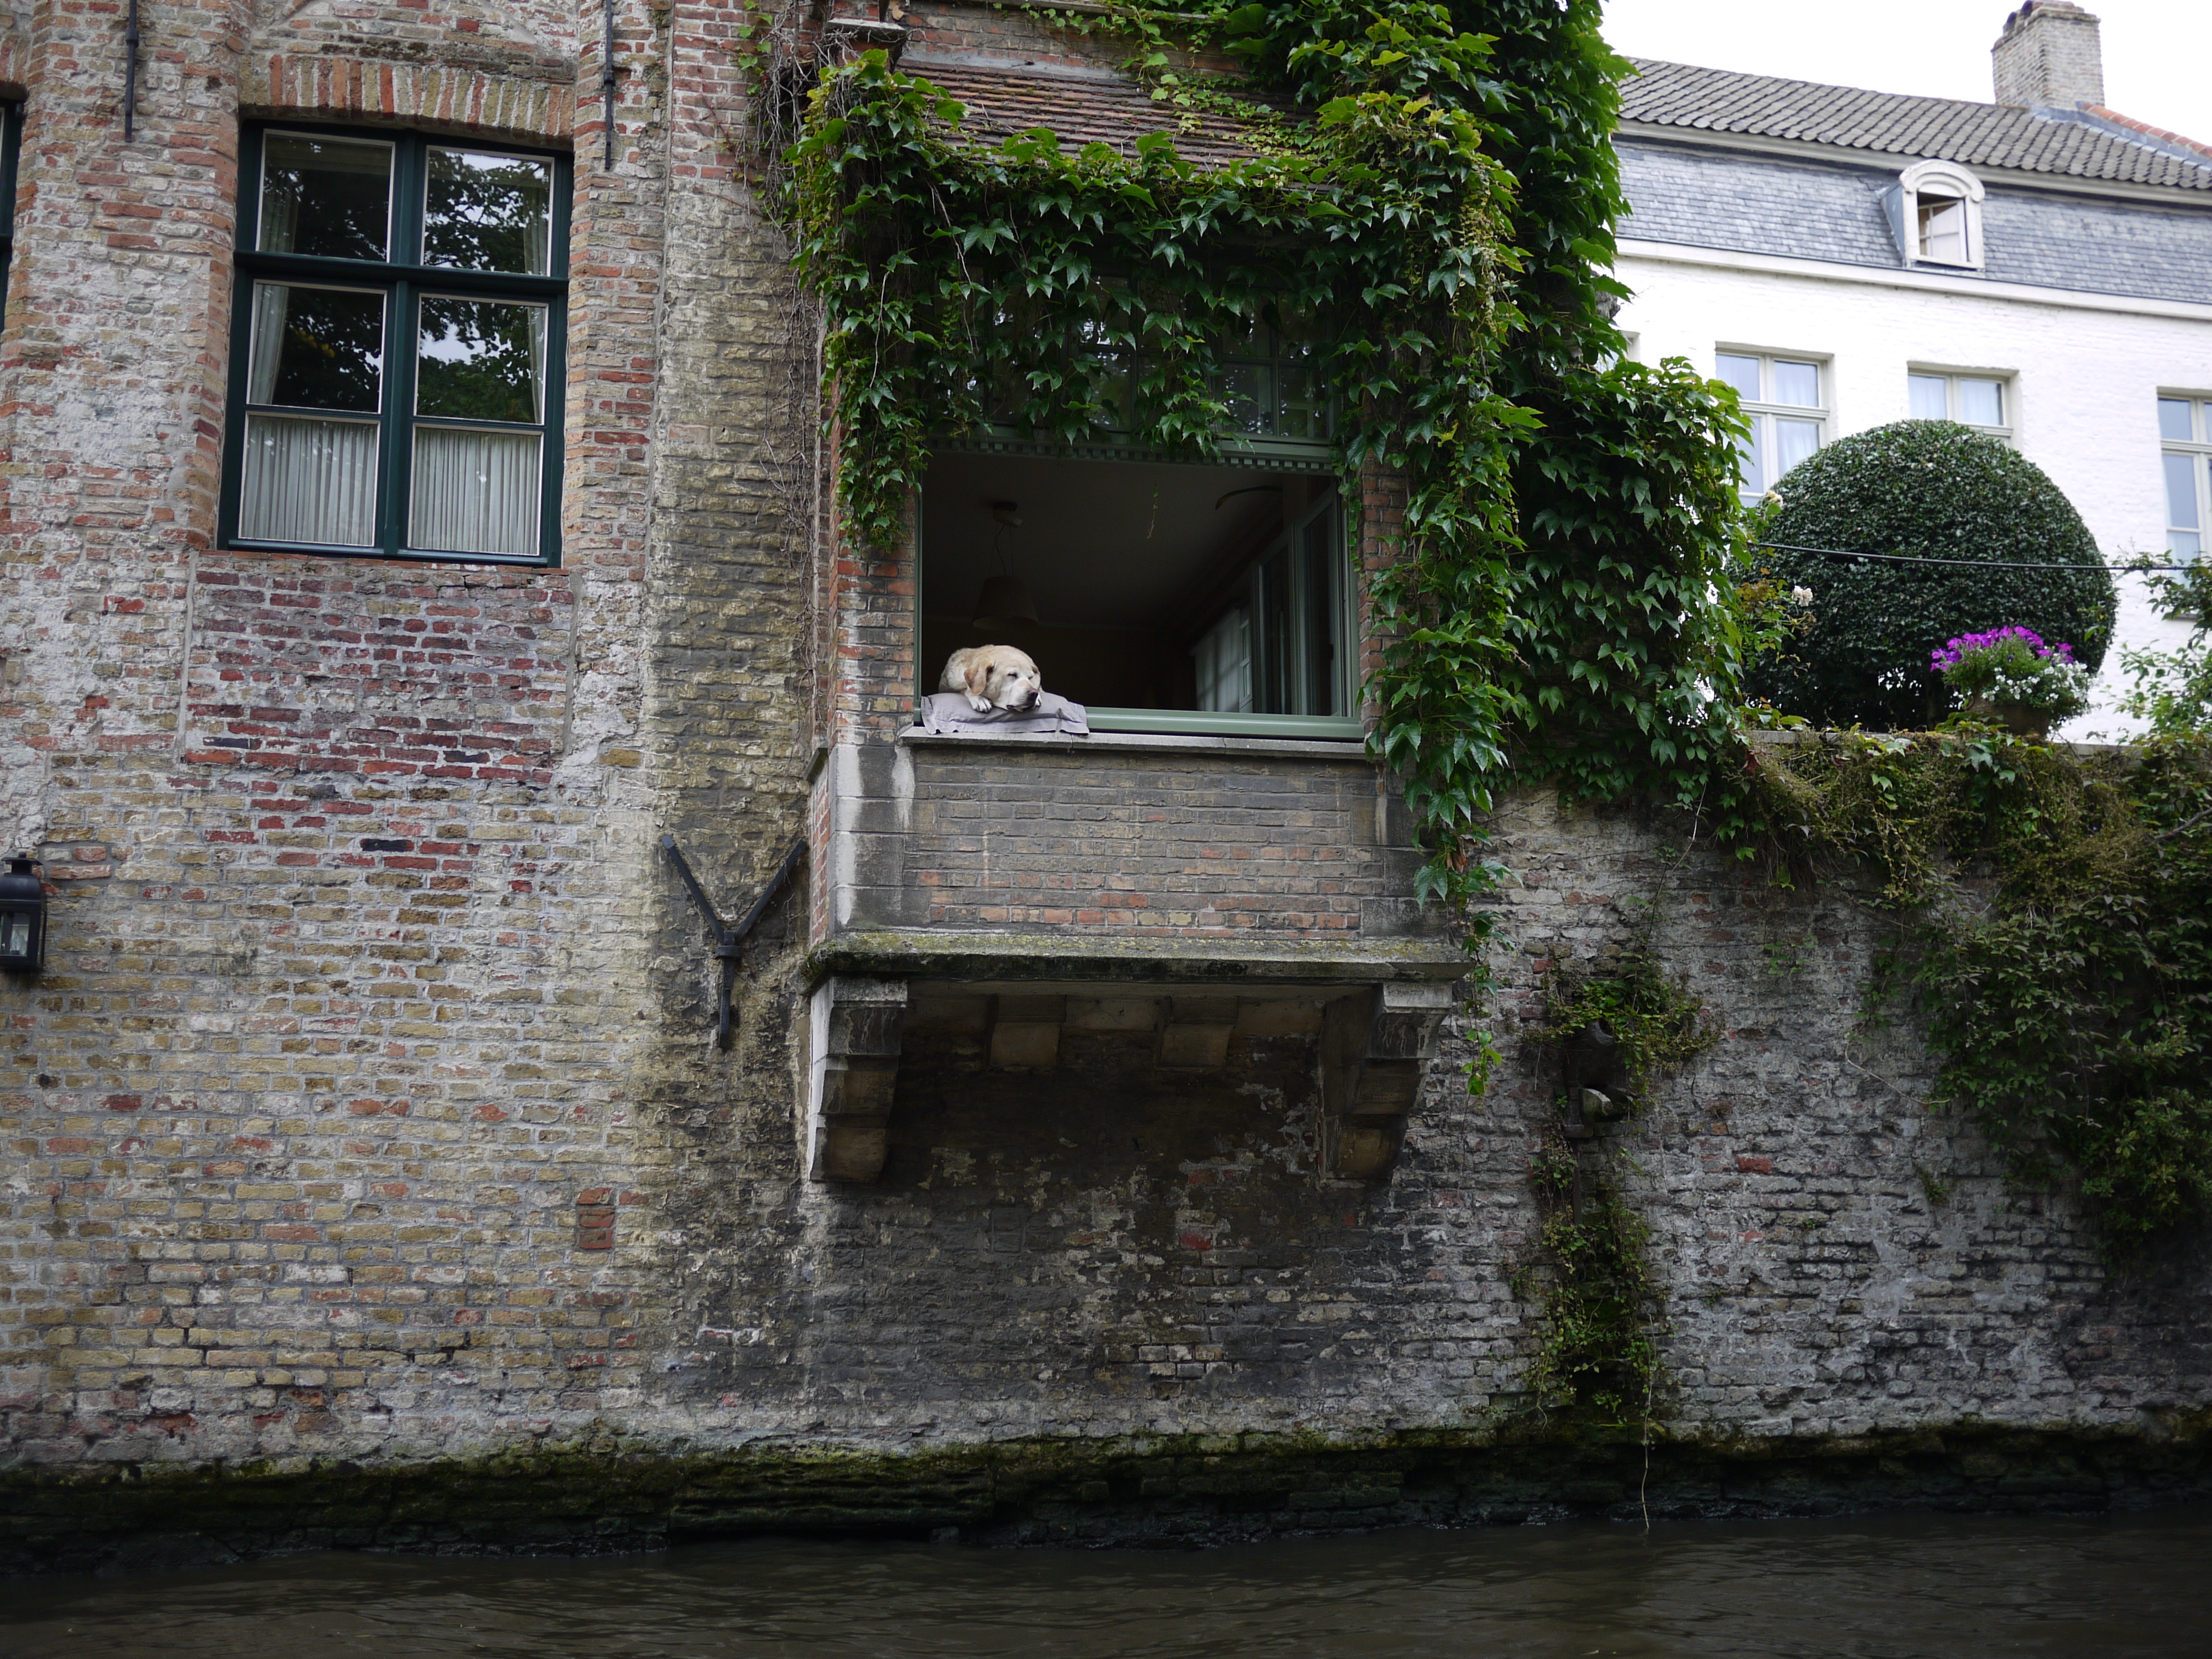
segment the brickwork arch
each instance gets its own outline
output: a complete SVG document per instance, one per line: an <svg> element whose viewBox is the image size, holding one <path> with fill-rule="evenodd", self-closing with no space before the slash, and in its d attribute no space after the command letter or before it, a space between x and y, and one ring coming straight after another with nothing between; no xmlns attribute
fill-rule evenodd
<svg viewBox="0 0 2212 1659"><path fill-rule="evenodd" d="M252 58L243 68L240 92L240 113L246 116L292 116L337 121L381 120L535 142L567 140L573 131L575 104L574 85L485 73L465 68L278 52Z"/></svg>

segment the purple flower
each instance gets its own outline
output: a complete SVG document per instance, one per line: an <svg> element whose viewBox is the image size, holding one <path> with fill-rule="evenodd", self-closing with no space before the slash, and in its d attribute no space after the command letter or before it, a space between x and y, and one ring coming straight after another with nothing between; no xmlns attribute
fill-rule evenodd
<svg viewBox="0 0 2212 1659"><path fill-rule="evenodd" d="M2047 659L2056 658L2070 664L2075 661L2070 645L2063 641L2049 646L2032 629L2014 625L1982 633L1973 633L1954 638L1931 653L1931 671L1939 674L1960 665L1969 653L1997 647L2015 638L2027 645L2036 658Z"/></svg>

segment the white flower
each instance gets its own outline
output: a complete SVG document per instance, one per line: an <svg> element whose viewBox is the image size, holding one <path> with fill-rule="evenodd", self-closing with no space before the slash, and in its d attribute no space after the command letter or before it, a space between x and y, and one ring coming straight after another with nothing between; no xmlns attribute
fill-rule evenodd
<svg viewBox="0 0 2212 1659"><path fill-rule="evenodd" d="M1813 591L1808 587L1801 585L1793 586L1790 591L1790 597L1792 603L1801 607L1808 607L1813 605L1814 597Z"/></svg>

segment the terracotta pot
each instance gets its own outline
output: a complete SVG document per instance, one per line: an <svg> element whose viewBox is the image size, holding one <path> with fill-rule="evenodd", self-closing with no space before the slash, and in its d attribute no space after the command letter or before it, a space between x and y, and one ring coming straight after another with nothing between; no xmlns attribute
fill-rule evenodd
<svg viewBox="0 0 2212 1659"><path fill-rule="evenodd" d="M1969 699L1965 712L1976 720L2000 725L2014 736L2046 738L2051 723L2051 713L2041 708L2008 700L1996 700L1978 696Z"/></svg>

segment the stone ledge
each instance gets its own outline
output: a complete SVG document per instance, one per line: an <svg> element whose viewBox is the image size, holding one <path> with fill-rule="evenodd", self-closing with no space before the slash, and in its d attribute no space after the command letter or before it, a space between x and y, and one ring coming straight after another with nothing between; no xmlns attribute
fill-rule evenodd
<svg viewBox="0 0 2212 1659"><path fill-rule="evenodd" d="M1163 753L1209 753L1249 757L1373 763L1363 739L1262 738L1214 734L1092 732L1085 735L1054 734L1000 736L927 732L911 726L897 734L900 744L915 748L977 750L1044 750L1080 755Z"/></svg>
<svg viewBox="0 0 2212 1659"><path fill-rule="evenodd" d="M1205 939L915 931L851 933L833 937L810 951L806 967L810 986L831 974L855 974L949 980L1024 980L1127 984L1355 985L1459 980L1474 969L1474 960L1452 943L1415 939L1350 949L1329 943L1262 945L1240 939Z"/></svg>

